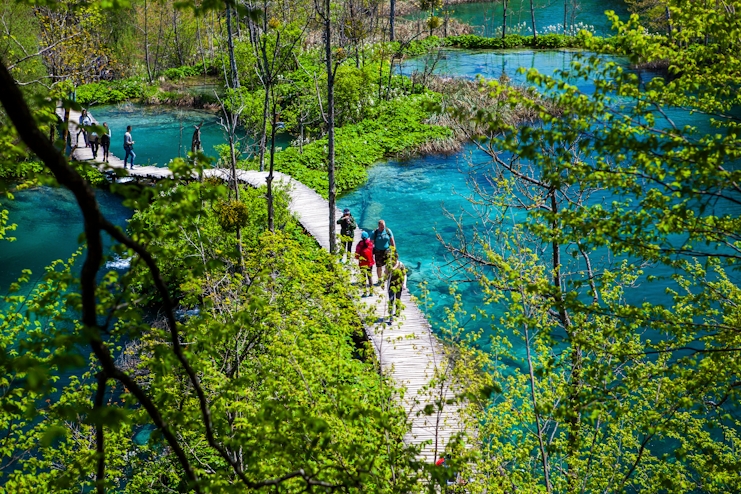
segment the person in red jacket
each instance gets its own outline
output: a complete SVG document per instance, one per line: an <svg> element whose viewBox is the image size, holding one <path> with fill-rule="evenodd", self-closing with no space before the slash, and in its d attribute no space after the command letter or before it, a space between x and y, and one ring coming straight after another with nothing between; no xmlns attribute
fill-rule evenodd
<svg viewBox="0 0 741 494"><path fill-rule="evenodd" d="M372 269L375 263L373 254L374 244L369 238L369 234L363 230L361 237L361 241L357 244L355 251L355 258L358 259L360 269L362 278L365 284L363 296L371 295L373 283Z"/></svg>

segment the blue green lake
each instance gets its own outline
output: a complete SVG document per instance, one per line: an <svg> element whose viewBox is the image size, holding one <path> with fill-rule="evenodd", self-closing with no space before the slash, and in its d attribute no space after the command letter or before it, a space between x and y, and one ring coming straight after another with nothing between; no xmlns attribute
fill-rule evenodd
<svg viewBox="0 0 741 494"><path fill-rule="evenodd" d="M136 164L164 166L172 159L178 157L185 157L190 150L195 125L204 124L201 128L201 137L203 152L215 160L220 156L215 146L228 143L228 137L220 123L220 113L202 110L126 103L126 104L93 107L89 110L100 124L107 122L112 132L111 154L124 158L123 137L128 125L132 125L132 136L135 142ZM290 144L288 136L280 135L276 140L277 147L285 147ZM244 137L244 132L241 128L237 134L243 137L239 143L242 149L252 142Z"/></svg>
<svg viewBox="0 0 741 494"><path fill-rule="evenodd" d="M610 35L611 25L604 13L608 10L613 10L624 20L629 14L626 4L622 1L608 3L597 0L580 0L575 11L569 4L566 10L566 24L568 29L574 26L576 31L582 28L588 27L597 35ZM487 36L500 36L503 16L503 2L474 2L454 5L450 6L452 18L471 25L476 34ZM535 0L536 30L540 33L552 32L561 33L564 22L564 1L546 0ZM530 7L530 0L510 0L508 4L507 19L507 33L532 34ZM426 17L427 13L416 13L407 17L414 19ZM437 15L442 16L443 9L438 9Z"/></svg>

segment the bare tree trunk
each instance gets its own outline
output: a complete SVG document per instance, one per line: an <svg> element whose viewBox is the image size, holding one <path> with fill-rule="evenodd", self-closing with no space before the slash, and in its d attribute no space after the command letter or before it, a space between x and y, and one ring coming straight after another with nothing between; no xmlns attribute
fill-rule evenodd
<svg viewBox="0 0 741 494"><path fill-rule="evenodd" d="M236 62L234 54L233 31L232 26L232 22L231 7L227 6L226 11L227 26L228 46L229 55L232 81L232 88L239 88L239 80Z"/></svg>
<svg viewBox="0 0 741 494"><path fill-rule="evenodd" d="M534 40L538 39L537 38L536 22L535 15L535 11L534 0L530 0L530 8L531 18L532 28Z"/></svg>
<svg viewBox="0 0 741 494"><path fill-rule="evenodd" d="M185 65L185 62L181 45L178 26L179 26L178 17L178 11L173 5L173 14L172 19L173 27L173 31L175 39L175 46L180 66Z"/></svg>
<svg viewBox="0 0 741 494"><path fill-rule="evenodd" d="M273 94L272 103L272 115L271 138L270 152L269 172L266 180L267 186L267 190L266 197L268 209L268 228L271 232L275 232L274 221L274 200L272 190L272 184L274 176L274 166L275 144L276 126L277 120L275 99Z"/></svg>
<svg viewBox="0 0 741 494"><path fill-rule="evenodd" d="M70 140L70 150L72 147L71 142L71 138L69 130L70 111L69 108L65 108L63 128L63 139L65 147L65 153L68 140Z"/></svg>
<svg viewBox="0 0 741 494"><path fill-rule="evenodd" d="M568 466L567 479L567 492L574 493L579 491L578 484L579 474L576 464L580 434L580 407L579 396L581 361L581 349L574 335L574 329L570 324L570 319L564 307L562 270L560 251L560 242L553 240L552 245L553 284L555 289L555 302L558 312L560 322L570 339L572 346L570 383L567 406L567 415L566 420L568 431L566 461ZM557 218L558 206L555 189L549 192L551 203L551 213ZM558 220L554 219L551 227L555 233L559 228Z"/></svg>
<svg viewBox="0 0 741 494"><path fill-rule="evenodd" d="M503 0L503 12L502 33L502 38L505 38L506 36L507 20L508 0Z"/></svg>
<svg viewBox="0 0 741 494"><path fill-rule="evenodd" d="M570 0L564 0L564 11L563 26L562 30L563 34L566 34L567 28L567 23L568 5L568 1Z"/></svg>
<svg viewBox="0 0 741 494"><path fill-rule="evenodd" d="M236 168L236 154L234 140L234 132L237 119L235 118L230 124L231 126L229 134L229 140L231 160L231 171L235 201L240 201L239 184ZM243 276L245 276L245 267L243 247L241 232L241 226L237 225L236 237L240 271Z"/></svg>
<svg viewBox="0 0 741 494"><path fill-rule="evenodd" d="M390 22L389 26L390 30L390 41L394 41L395 39L395 0L390 0Z"/></svg>
<svg viewBox="0 0 741 494"><path fill-rule="evenodd" d="M538 404L535 386L535 379L534 366L531 354L530 345L529 330L527 324L524 324L524 332L527 362L528 364L531 398L536 428L536 435L538 440L542 465L544 472L544 477L546 488L548 493L552 492L547 452L543 438L543 430L540 421L540 414L538 410ZM523 311L528 312L524 302L526 295L521 293L523 304Z"/></svg>
<svg viewBox="0 0 741 494"><path fill-rule="evenodd" d="M673 39L673 29L671 15L668 5L665 7L665 11L668 28L668 32L669 40L672 41Z"/></svg>
<svg viewBox="0 0 741 494"><path fill-rule="evenodd" d="M265 95L263 105L263 114L262 127L260 136L259 151L259 170L262 172L265 168L265 156L267 135L267 125L269 106L269 86L265 85Z"/></svg>
<svg viewBox="0 0 741 494"><path fill-rule="evenodd" d="M158 68L160 55L161 41L163 38L163 26L164 8L160 12L160 16L158 30L157 43L155 53L154 61L153 74L158 74Z"/></svg>
<svg viewBox="0 0 741 494"><path fill-rule="evenodd" d="M148 29L148 19L149 15L148 8L148 4L147 0L144 0L144 46L145 62L148 78L150 85L153 81L153 75L150 60Z"/></svg>
<svg viewBox="0 0 741 494"><path fill-rule="evenodd" d="M328 185L329 215L329 233L330 253L334 254L336 251L336 225L335 221L336 197L335 174L335 126L334 103L334 79L335 73L333 69L331 43L331 19L330 0L325 0L325 47L327 78L327 115L328 137ZM391 29L391 35L393 40L393 14L394 0L392 0Z"/></svg>

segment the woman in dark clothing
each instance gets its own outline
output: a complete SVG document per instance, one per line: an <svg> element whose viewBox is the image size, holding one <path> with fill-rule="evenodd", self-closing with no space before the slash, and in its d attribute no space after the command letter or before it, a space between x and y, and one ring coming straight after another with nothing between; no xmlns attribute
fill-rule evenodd
<svg viewBox="0 0 741 494"><path fill-rule="evenodd" d="M107 124L104 121L103 126L105 128L105 132L103 134L100 138L100 144L103 150L103 158L104 162L109 162L109 151L111 139L111 131Z"/></svg>

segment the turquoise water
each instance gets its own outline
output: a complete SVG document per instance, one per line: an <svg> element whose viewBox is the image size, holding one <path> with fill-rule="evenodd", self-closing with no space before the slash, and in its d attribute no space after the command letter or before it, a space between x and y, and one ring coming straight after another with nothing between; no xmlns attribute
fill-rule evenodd
<svg viewBox="0 0 741 494"><path fill-rule="evenodd" d="M474 32L479 35L492 36L501 34L503 7L501 2L477 2L450 6L452 12L451 17L474 27ZM585 26L593 26L595 34L608 36L611 32L611 25L604 13L607 10L614 10L623 20L629 16L626 4L620 0L608 3L598 0L581 0L573 18L573 24L577 30ZM536 26L538 33L554 32L561 33L564 20L564 2L552 0L535 0L535 7ZM530 0L510 0L508 7L507 26L507 33L532 34L531 23ZM567 27L572 27L572 8L567 9ZM414 19L427 14L418 13L409 17ZM437 15L443 15L439 9Z"/></svg>
<svg viewBox="0 0 741 494"><path fill-rule="evenodd" d="M475 166L487 162L489 158L469 144L459 153L449 156L434 156L418 157L405 162L393 161L377 164L370 169L368 183L339 199L339 208L350 208L361 228L370 231L376 228L379 219L383 219L394 234L400 258L410 270L408 282L411 293L421 297L421 282L427 282L432 306L422 308L438 325L444 316L444 308L452 302L449 290L452 281L457 281L467 309L480 305L481 293L477 283L466 283L464 273L455 273L446 250L435 235L440 234L445 240L453 240L457 229L454 222L445 215L446 210L460 219L467 229L481 224L467 198L470 194L469 173ZM483 177L474 173L470 178L479 182ZM470 321L466 327L478 326Z"/></svg>
<svg viewBox="0 0 741 494"><path fill-rule="evenodd" d="M161 106L154 106L126 103L127 104L103 106L91 108L91 112L99 123L107 122L112 130L112 139L111 152L120 158L124 158L123 137L128 125L132 125L132 136L135 142L136 164L166 166L171 159L177 157L185 157L190 150L194 126L204 122L201 131L202 151L209 157L217 159L219 155L214 146L225 144L229 141L220 123L219 113L192 109L184 109ZM281 136L275 140L278 147L285 147L289 145L289 138ZM242 147L251 142L244 135L244 131L238 131Z"/></svg>
<svg viewBox="0 0 741 494"><path fill-rule="evenodd" d="M79 237L83 229L83 220L77 204L70 192L62 188L40 187L34 189L16 193L14 201L0 200L0 208L9 209L9 221L18 225L16 231L9 234L17 238L15 242L0 241L0 292L5 294L10 284L17 280L23 269L29 269L33 272L32 280L38 281L44 273L44 268L57 259L67 260L72 253L80 246ZM122 205L121 198L105 191L96 191L102 213L115 224L124 227L133 212Z"/></svg>

